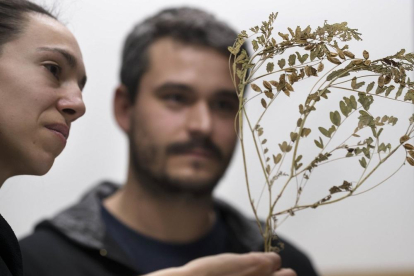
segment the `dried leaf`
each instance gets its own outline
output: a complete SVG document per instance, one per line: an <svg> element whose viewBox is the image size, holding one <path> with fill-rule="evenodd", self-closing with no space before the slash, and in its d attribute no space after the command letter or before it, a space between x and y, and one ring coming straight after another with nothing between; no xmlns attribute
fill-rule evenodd
<svg viewBox="0 0 414 276"><path fill-rule="evenodd" d="M269 81L272 86L276 87L280 84L276 81L272 80L273 81Z"/></svg>
<svg viewBox="0 0 414 276"><path fill-rule="evenodd" d="M414 150L414 146L410 144L407 143L402 146L407 150Z"/></svg>
<svg viewBox="0 0 414 276"><path fill-rule="evenodd" d="M340 65L341 63L341 61L337 58L329 56L327 56L328 61L329 61L334 64Z"/></svg>
<svg viewBox="0 0 414 276"><path fill-rule="evenodd" d="M253 83L252 82L251 87L252 89L257 92L262 92L261 88L257 85Z"/></svg>
<svg viewBox="0 0 414 276"><path fill-rule="evenodd" d="M318 72L322 72L324 68L324 64L322 62L320 63L319 64L317 70Z"/></svg>
<svg viewBox="0 0 414 276"><path fill-rule="evenodd" d="M262 106L265 108L267 108L267 104L265 100L265 99L262 98L261 101Z"/></svg>
<svg viewBox="0 0 414 276"><path fill-rule="evenodd" d="M294 90L292 86L288 83L285 83L286 88L290 91L293 92L294 92Z"/></svg>
<svg viewBox="0 0 414 276"><path fill-rule="evenodd" d="M289 56L289 61L288 59L289 65L290 66L296 65L295 64L296 60L296 56L297 55L293 54Z"/></svg>
<svg viewBox="0 0 414 276"><path fill-rule="evenodd" d="M272 86L271 85L268 81L264 80L263 81L263 86L267 89L272 90Z"/></svg>
<svg viewBox="0 0 414 276"><path fill-rule="evenodd" d="M339 112L337 111L333 112L330 112L330 119L333 124L337 126L339 126L341 122L341 117Z"/></svg>
<svg viewBox="0 0 414 276"><path fill-rule="evenodd" d="M366 93L369 93L373 88L375 84L375 82L372 82L367 86Z"/></svg>
<svg viewBox="0 0 414 276"><path fill-rule="evenodd" d="M283 68L286 64L286 63L285 59L282 59L278 61L278 64L281 69L283 69Z"/></svg>
<svg viewBox="0 0 414 276"><path fill-rule="evenodd" d="M268 64L267 62L266 71L269 73L273 72L274 68L274 63L273 62L269 62Z"/></svg>
<svg viewBox="0 0 414 276"><path fill-rule="evenodd" d="M322 127L320 127L318 128L321 133L325 136L329 138L331 138L331 135L329 131Z"/></svg>
<svg viewBox="0 0 414 276"><path fill-rule="evenodd" d="M378 86L382 88L384 86L385 80L384 75L381 75L378 79Z"/></svg>
<svg viewBox="0 0 414 276"><path fill-rule="evenodd" d="M282 158L282 154L279 153L277 156L273 155L273 160L275 165L279 163L280 162Z"/></svg>
<svg viewBox="0 0 414 276"><path fill-rule="evenodd" d="M301 137L306 137L311 133L311 129L307 128L303 128L301 133Z"/></svg>
<svg viewBox="0 0 414 276"><path fill-rule="evenodd" d="M353 59L354 57L355 59L355 55L351 52L347 51L343 51L343 52L345 55L346 56Z"/></svg>
<svg viewBox="0 0 414 276"><path fill-rule="evenodd" d="M339 187L335 186L332 187L330 188L329 191L331 194L337 193L342 191L341 190Z"/></svg>
<svg viewBox="0 0 414 276"><path fill-rule="evenodd" d="M400 138L400 143L402 144L409 140L411 138L407 135L405 135Z"/></svg>
<svg viewBox="0 0 414 276"><path fill-rule="evenodd" d="M414 159L410 157L406 157L407 162L412 166L414 166Z"/></svg>
<svg viewBox="0 0 414 276"><path fill-rule="evenodd" d="M363 158L359 160L361 166L365 169L367 167L367 163L365 157L361 157Z"/></svg>
<svg viewBox="0 0 414 276"><path fill-rule="evenodd" d="M266 96L267 97L270 99L273 99L274 98L274 94L270 91L267 90L264 92Z"/></svg>
<svg viewBox="0 0 414 276"><path fill-rule="evenodd" d="M359 65L363 63L363 60L361 59L355 59L357 60L353 60L352 63L352 64L357 65Z"/></svg>

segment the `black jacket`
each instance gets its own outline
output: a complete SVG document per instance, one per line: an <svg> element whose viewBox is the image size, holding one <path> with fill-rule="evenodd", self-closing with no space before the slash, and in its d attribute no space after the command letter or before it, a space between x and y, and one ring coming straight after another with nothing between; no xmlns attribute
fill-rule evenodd
<svg viewBox="0 0 414 276"><path fill-rule="evenodd" d="M13 231L4 218L0 214L0 276L23 276L22 263L22 259L18 242L16 237Z"/></svg>
<svg viewBox="0 0 414 276"><path fill-rule="evenodd" d="M137 275L141 272L136 271L125 254L106 232L100 213L102 199L114 193L119 187L113 184L106 182L96 187L85 195L80 202L59 214L52 219L40 223L35 229L35 233L21 241L21 247L26 276L57 276L86 276L93 275L106 276ZM232 252L237 253L244 253L254 251L263 251L263 242L255 222L247 219L237 211L228 205L220 201L216 201L217 208L226 224L231 238ZM309 259L300 251L284 239L285 248L281 254L283 266L293 268L299 276L312 276L317 275Z"/></svg>

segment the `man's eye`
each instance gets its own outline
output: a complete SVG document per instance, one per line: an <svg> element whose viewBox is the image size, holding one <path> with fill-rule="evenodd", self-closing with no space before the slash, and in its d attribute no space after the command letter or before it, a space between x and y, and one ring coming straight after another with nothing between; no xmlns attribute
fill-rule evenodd
<svg viewBox="0 0 414 276"><path fill-rule="evenodd" d="M61 72L61 68L58 65L54 64L44 64L44 66L58 81L60 76Z"/></svg>
<svg viewBox="0 0 414 276"><path fill-rule="evenodd" d="M171 94L164 96L164 99L167 101L175 103L184 103L186 102L186 98L182 95L180 94Z"/></svg>
<svg viewBox="0 0 414 276"><path fill-rule="evenodd" d="M220 101L216 101L213 105L212 108L220 111L229 112L236 112L238 107L237 103L232 101L222 100L218 100Z"/></svg>

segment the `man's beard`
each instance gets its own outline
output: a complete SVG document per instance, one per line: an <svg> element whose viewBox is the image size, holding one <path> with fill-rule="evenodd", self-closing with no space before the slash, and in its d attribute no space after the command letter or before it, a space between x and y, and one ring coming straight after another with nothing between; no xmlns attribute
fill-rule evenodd
<svg viewBox="0 0 414 276"><path fill-rule="evenodd" d="M219 148L207 137L202 137L194 138L188 142L174 143L162 148L148 142L148 137L144 137L143 133L138 134L132 129L130 139L130 156L132 168L137 179L141 187L155 197L180 198L198 199L203 198L210 198L214 189L223 175L229 163L231 156L225 157ZM221 168L209 179L192 179L188 177L173 177L168 173L166 165L168 157L188 152L195 148L205 150L211 153L216 163L221 163ZM147 143L137 142L145 140ZM194 163L195 168L198 163Z"/></svg>

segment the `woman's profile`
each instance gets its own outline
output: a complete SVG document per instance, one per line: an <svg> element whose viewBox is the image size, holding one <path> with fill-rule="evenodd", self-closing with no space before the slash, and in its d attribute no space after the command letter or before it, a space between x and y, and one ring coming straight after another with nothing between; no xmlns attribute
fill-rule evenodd
<svg viewBox="0 0 414 276"><path fill-rule="evenodd" d="M85 113L85 106L82 99L82 90L86 81L85 69L80 49L75 38L69 30L44 9L39 6L27 1L18 1L0 0L0 186L9 178L16 175L28 174L33 175L43 175L50 169L55 159L63 150L69 136L71 124ZM4 219L0 215L0 275L22 275L22 265L18 244L13 232Z"/></svg>

